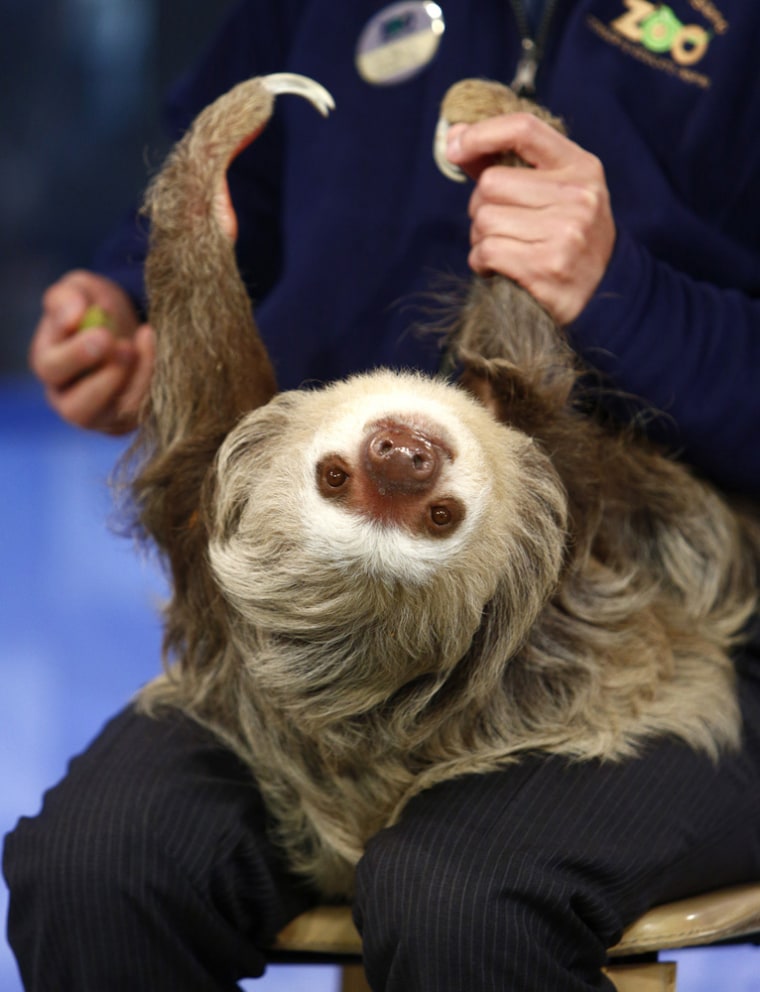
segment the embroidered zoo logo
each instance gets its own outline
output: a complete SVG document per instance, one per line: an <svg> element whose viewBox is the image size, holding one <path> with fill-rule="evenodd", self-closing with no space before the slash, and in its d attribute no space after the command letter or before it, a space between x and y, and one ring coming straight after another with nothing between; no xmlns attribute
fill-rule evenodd
<svg viewBox="0 0 760 992"><path fill-rule="evenodd" d="M628 40L639 43L650 52L658 54L668 53L679 65L693 65L701 60L705 53L712 35L701 25L682 23L669 6L641 0L625 0L627 12L610 23L611 28Z"/></svg>
<svg viewBox="0 0 760 992"><path fill-rule="evenodd" d="M709 22L709 28L702 24L683 21L669 5L645 0L623 0L624 12L607 24L592 16L588 20L589 26L606 41L615 45L641 61L677 76L685 82L707 88L710 84L710 78L694 69L705 55L716 34L724 34L728 29L728 23L710 0L689 0L689 5Z"/></svg>

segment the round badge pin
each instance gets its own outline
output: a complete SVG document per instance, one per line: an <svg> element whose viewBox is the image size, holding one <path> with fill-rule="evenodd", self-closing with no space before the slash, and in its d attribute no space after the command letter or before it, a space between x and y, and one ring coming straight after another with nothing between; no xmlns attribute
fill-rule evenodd
<svg viewBox="0 0 760 992"><path fill-rule="evenodd" d="M430 63L437 51L445 28L442 8L434 2L398 2L384 8L369 20L362 31L357 43L355 61L360 77L370 84L380 86L400 83L414 76Z"/></svg>

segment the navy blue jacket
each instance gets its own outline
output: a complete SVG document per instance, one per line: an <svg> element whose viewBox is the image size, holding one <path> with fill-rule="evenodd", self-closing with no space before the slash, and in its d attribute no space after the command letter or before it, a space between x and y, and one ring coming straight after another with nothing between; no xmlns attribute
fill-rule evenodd
<svg viewBox="0 0 760 992"><path fill-rule="evenodd" d="M618 232L613 258L595 297L569 330L576 349L620 387L667 413L669 440L696 469L729 489L760 495L760 70L760 6L740 0L670 0L674 17L663 36L623 0L559 0L537 79L537 98L566 121L571 138L599 156L605 166ZM364 25L384 5L376 0L250 0L236 5L204 57L171 94L168 126L176 138L202 106L242 78L290 70L311 76L330 89L338 105L327 121L297 97L280 98L270 127L233 167L232 190L240 221L239 263L257 305L258 322L284 388L380 365L435 368L439 357L435 339L415 331L443 277L467 274L469 187L449 182L435 168L430 152L440 99L451 82L475 75L511 82L521 49L513 7L505 0L444 0L446 31L433 62L408 81L383 87L363 82L355 67L355 46ZM143 246L132 221L105 246L96 266L140 298Z"/></svg>

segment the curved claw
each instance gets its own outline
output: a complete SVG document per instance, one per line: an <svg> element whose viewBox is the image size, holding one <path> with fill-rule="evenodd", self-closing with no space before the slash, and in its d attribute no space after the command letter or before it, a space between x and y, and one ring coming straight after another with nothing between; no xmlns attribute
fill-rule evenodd
<svg viewBox="0 0 760 992"><path fill-rule="evenodd" d="M447 159L446 152L447 136L450 123L442 116L438 121L435 132L433 148L433 156L436 164L441 172L448 178L457 182L466 182L467 176L464 171Z"/></svg>
<svg viewBox="0 0 760 992"><path fill-rule="evenodd" d="M331 94L321 85L308 77L293 73L276 73L262 77L261 81L263 86L271 93L276 96L282 94L295 94L307 99L323 116L327 116L330 110L335 109L335 102Z"/></svg>

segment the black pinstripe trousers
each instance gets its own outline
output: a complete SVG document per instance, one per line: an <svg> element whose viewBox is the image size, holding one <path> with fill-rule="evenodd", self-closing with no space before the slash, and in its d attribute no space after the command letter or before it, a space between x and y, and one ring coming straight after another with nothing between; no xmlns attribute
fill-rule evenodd
<svg viewBox="0 0 760 992"><path fill-rule="evenodd" d="M741 688L745 717L744 750L715 765L674 741L657 742L642 757L621 764L571 763L536 756L502 772L450 781L414 799L398 825L375 836L359 866L356 917L363 933L368 974L373 989L389 992L577 992L612 988L601 975L606 950L636 916L657 902L760 876L760 661L744 663ZM204 731L180 715L154 722L127 709L113 720L46 797L39 816L23 820L6 840L4 866L11 894L8 933L28 992L231 992L240 978L261 975L266 961L261 950L289 918L316 902L317 896L291 877L266 839L266 812L245 770Z"/></svg>

